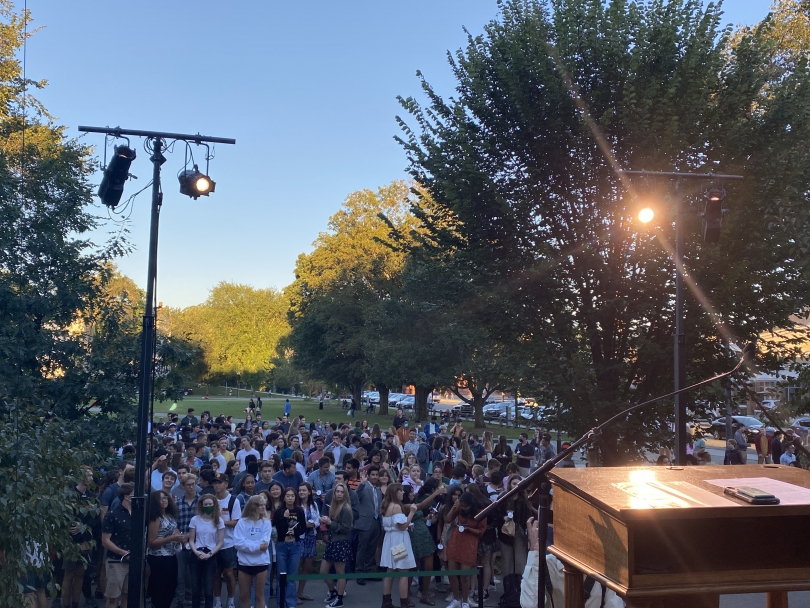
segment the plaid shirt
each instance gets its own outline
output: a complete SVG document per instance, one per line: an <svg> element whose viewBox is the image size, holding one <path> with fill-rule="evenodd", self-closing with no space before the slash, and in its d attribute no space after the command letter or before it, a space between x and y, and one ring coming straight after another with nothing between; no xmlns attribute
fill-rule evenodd
<svg viewBox="0 0 810 608"><path fill-rule="evenodd" d="M186 501L185 496L177 498L177 509L178 513L177 520L177 527L182 534L188 533L190 521L196 514L196 508L199 497L195 497L190 506Z"/></svg>

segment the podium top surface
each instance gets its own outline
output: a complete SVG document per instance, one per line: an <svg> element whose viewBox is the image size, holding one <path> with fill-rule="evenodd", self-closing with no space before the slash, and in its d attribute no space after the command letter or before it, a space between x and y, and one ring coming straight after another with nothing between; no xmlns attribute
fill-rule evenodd
<svg viewBox="0 0 810 608"><path fill-rule="evenodd" d="M644 519L651 516L669 518L712 517L766 515L810 515L810 472L798 468L775 465L745 465L741 466L633 467L556 468L547 474L554 485L578 495L582 498L621 519ZM749 504L724 493L724 488L736 486L753 487L772 494L781 500L779 505L771 506Z"/></svg>

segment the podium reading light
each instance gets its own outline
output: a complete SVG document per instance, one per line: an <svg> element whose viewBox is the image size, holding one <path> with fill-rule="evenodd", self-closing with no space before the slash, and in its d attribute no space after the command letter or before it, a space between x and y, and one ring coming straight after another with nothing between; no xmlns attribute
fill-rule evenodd
<svg viewBox="0 0 810 608"><path fill-rule="evenodd" d="M200 172L196 164L192 170L184 170L178 176L180 184L180 192L196 200L200 196L209 196L211 192L215 192L215 182L209 177Z"/></svg>
<svg viewBox="0 0 810 608"><path fill-rule="evenodd" d="M98 195L104 204L109 207L114 208L119 204L123 191L125 182L129 176L129 169L132 162L136 157L136 151L127 146L123 145L114 147L114 154L104 171L104 175L98 190Z"/></svg>
<svg viewBox="0 0 810 608"><path fill-rule="evenodd" d="M706 202L703 214L702 231L703 240L707 243L715 243L719 242L723 215L724 214L723 203L726 193L721 187L713 187L705 193Z"/></svg>

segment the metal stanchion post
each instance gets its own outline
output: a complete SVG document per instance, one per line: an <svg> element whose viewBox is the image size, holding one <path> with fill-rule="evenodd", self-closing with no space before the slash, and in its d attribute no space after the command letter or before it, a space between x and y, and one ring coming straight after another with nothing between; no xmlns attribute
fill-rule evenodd
<svg viewBox="0 0 810 608"><path fill-rule="evenodd" d="M278 594L279 600L277 604L278 608L285 608L286 593L287 573L282 571L279 575L279 585Z"/></svg>
<svg viewBox="0 0 810 608"><path fill-rule="evenodd" d="M484 604L484 579L483 566L477 566L478 574L478 603L479 607L483 608ZM466 598L463 598L462 601L466 603Z"/></svg>

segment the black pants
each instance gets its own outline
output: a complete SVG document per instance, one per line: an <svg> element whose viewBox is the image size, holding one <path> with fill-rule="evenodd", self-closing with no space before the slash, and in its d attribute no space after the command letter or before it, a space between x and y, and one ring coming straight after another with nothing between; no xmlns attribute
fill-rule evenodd
<svg viewBox="0 0 810 608"><path fill-rule="evenodd" d="M216 568L217 558L213 557L202 561L192 554L189 561L192 590L192 608L199 608L201 600L204 597L204 604L205 608L212 608L213 604L213 585L216 572Z"/></svg>
<svg viewBox="0 0 810 608"><path fill-rule="evenodd" d="M175 555L167 556L159 556L147 555L147 559L150 569L150 573L148 587L148 591L154 608L169 608L176 593L177 581L177 561Z"/></svg>

